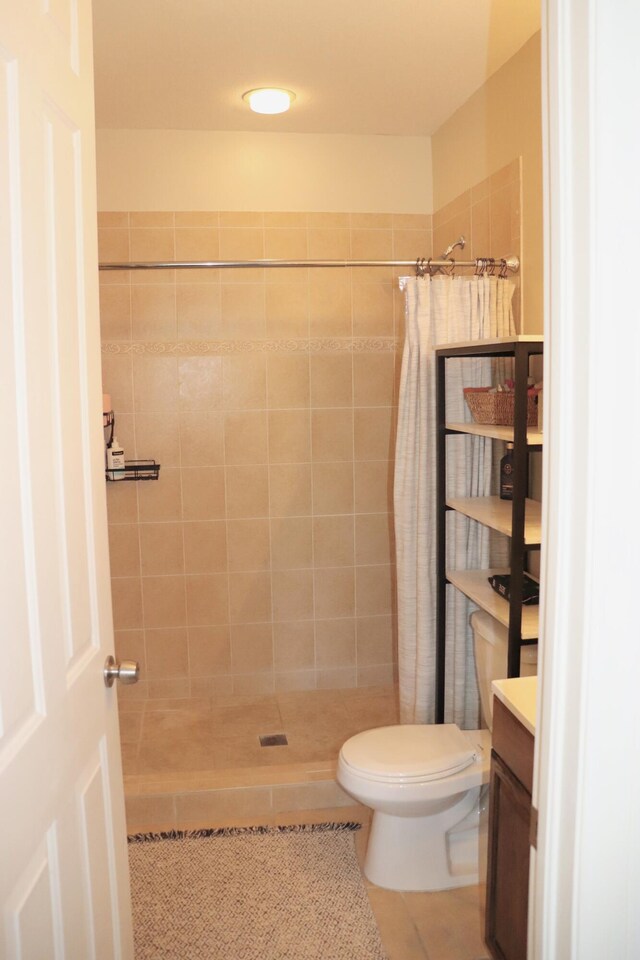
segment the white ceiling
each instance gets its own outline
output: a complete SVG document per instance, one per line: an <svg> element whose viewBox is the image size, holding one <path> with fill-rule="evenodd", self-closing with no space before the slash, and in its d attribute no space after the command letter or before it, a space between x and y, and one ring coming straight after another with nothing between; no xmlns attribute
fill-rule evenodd
<svg viewBox="0 0 640 960"><path fill-rule="evenodd" d="M98 128L246 130L282 132L429 136L540 28L539 0L270 0L93 0L95 49L96 115ZM280 86L294 90L298 96L289 114L268 117L252 114L240 98L243 92L255 86Z"/></svg>

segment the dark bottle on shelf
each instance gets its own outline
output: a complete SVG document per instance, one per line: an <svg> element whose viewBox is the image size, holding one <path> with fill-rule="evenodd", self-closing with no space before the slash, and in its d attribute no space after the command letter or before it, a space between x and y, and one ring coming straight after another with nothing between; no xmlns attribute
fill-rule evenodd
<svg viewBox="0 0 640 960"><path fill-rule="evenodd" d="M501 500L513 500L513 443L506 443L506 452L500 462L500 486L499 495Z"/></svg>

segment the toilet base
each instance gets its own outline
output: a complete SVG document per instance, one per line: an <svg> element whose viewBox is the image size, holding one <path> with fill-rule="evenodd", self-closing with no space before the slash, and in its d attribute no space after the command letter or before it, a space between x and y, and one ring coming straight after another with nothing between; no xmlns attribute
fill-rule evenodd
<svg viewBox="0 0 640 960"><path fill-rule="evenodd" d="M390 890L422 892L450 889L477 883L479 854L478 805L479 789L473 789L462 794L457 802L441 813L415 817L396 816L378 811L374 811L364 867L365 876L376 885ZM465 862L459 862L455 850L464 850Z"/></svg>

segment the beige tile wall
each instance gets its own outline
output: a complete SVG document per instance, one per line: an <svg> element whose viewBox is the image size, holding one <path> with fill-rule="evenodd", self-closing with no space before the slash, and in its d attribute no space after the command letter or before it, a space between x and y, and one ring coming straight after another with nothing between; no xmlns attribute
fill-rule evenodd
<svg viewBox="0 0 640 960"><path fill-rule="evenodd" d="M463 235L467 241L464 251L456 250L453 255L461 259L473 259L486 256L499 258L517 255L522 260L521 244L522 230L521 216L522 198L521 159L518 157L482 181L474 184L453 200L435 212L433 216L433 239L434 257L439 256L452 241ZM511 276L517 287L513 302L515 325L520 330L522 277L527 264L521 263L520 273Z"/></svg>
<svg viewBox="0 0 640 960"><path fill-rule="evenodd" d="M158 483L108 485L113 600L117 654L141 660L144 681L124 694L139 697L182 697L386 683L394 675L394 633L391 486L399 347L402 339L403 302L395 280L402 270L368 269L101 272L103 388L112 395L119 437L129 457L153 457L163 465ZM99 219L100 260L303 258L394 258L435 257L462 233L469 241L458 257L521 255L521 164L518 158L437 211L432 216L304 213L101 213ZM520 313L519 289L513 303L517 324Z"/></svg>
<svg viewBox="0 0 640 960"><path fill-rule="evenodd" d="M153 457L162 464L158 482L108 484L113 600L117 654L141 660L143 680L123 693L139 697L192 697L387 683L394 673L394 605L391 500L398 346L402 336L403 305L395 277L402 271L367 269L101 272L101 308L104 390L112 395L118 435L128 458ZM432 218L408 215L263 213L132 213L102 213L99 220L100 260L300 258L412 258L432 256Z"/></svg>

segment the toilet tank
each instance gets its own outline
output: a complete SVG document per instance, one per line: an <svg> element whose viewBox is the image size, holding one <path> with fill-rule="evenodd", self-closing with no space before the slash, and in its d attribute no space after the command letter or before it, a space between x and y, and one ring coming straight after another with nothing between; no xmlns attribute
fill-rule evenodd
<svg viewBox="0 0 640 960"><path fill-rule="evenodd" d="M473 632L477 679L479 688L483 719L489 729L492 729L492 708L491 681L507 678L508 630L486 612L478 610L471 615L470 622ZM521 647L520 676L532 676L537 674L537 644Z"/></svg>

